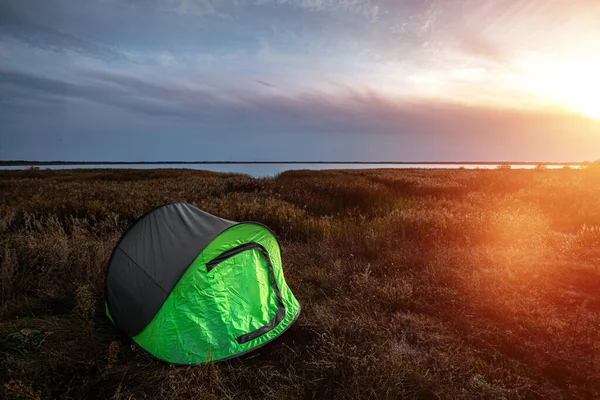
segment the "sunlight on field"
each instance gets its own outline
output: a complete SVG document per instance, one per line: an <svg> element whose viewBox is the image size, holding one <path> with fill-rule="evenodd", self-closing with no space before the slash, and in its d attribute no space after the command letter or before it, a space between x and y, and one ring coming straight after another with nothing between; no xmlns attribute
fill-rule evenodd
<svg viewBox="0 0 600 400"><path fill-rule="evenodd" d="M0 171L0 236L0 368L5 392L16 390L52 398L147 398L370 398L443 398L447 399L496 398L596 398L600 390L600 196L600 169L578 170L408 170L290 171L273 178L255 179L242 175L183 170ZM270 226L281 239L285 278L304 308L300 319L278 341L241 360L189 369L167 367L132 349L102 314L105 265L119 236L133 219L162 202L189 200L206 211L232 220L254 220Z"/></svg>

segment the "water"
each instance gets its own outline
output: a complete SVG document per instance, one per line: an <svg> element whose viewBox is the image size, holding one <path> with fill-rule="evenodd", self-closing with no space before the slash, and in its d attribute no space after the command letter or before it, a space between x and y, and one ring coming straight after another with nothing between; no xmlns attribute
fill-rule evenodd
<svg viewBox="0 0 600 400"><path fill-rule="evenodd" d="M130 164L108 165L104 164L68 165L61 165L39 166L40 169L50 169L54 170L67 169L91 169L106 168L115 169L187 169L206 170L218 172L239 173L246 174L255 177L269 177L288 170L314 170L337 169L410 169L420 168L431 169L494 169L498 166L494 164L284 164L259 164L255 163L249 164L240 163L238 164ZM21 170L30 168L30 166L0 166L0 170ZM512 165L512 169L533 169L536 165ZM561 168L568 165L550 165L546 168L553 169Z"/></svg>

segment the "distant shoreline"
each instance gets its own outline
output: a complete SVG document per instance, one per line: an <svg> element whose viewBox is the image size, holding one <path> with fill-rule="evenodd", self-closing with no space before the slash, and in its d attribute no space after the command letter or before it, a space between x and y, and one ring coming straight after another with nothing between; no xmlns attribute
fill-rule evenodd
<svg viewBox="0 0 600 400"><path fill-rule="evenodd" d="M557 165L583 165L590 164L590 162L546 162L524 161L50 161L0 160L0 166L46 166L69 165L163 165L167 164L176 165L246 164L287 164L291 165L298 164L351 164L362 165L366 164L381 165L414 165L418 164L423 165L544 165L548 166Z"/></svg>

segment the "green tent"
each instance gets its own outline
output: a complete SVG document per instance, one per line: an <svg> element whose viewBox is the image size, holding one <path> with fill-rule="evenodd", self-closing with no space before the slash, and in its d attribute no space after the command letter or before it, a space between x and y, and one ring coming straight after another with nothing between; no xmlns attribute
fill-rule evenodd
<svg viewBox="0 0 600 400"><path fill-rule="evenodd" d="M175 364L197 364L237 357L261 346L280 335L297 319L301 307L285 282L277 239L270 229L258 223L246 222L239 223L219 218L186 203L171 203L152 210L135 221L118 242L109 261L106 283L106 313L116 326L129 335L137 345L158 359Z"/></svg>

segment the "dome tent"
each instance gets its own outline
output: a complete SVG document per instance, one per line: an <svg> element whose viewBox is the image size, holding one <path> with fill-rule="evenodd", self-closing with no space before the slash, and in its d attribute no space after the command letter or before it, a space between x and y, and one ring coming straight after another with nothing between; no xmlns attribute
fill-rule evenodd
<svg viewBox="0 0 600 400"><path fill-rule="evenodd" d="M196 364L236 357L263 345L281 334L295 321L300 312L300 305L285 282L277 239L270 229L260 224L249 222L238 223L213 216L188 203L170 203L152 210L136 220L120 239L109 260L106 281L106 314L116 326L129 335L137 345L158 359L175 364Z"/></svg>

